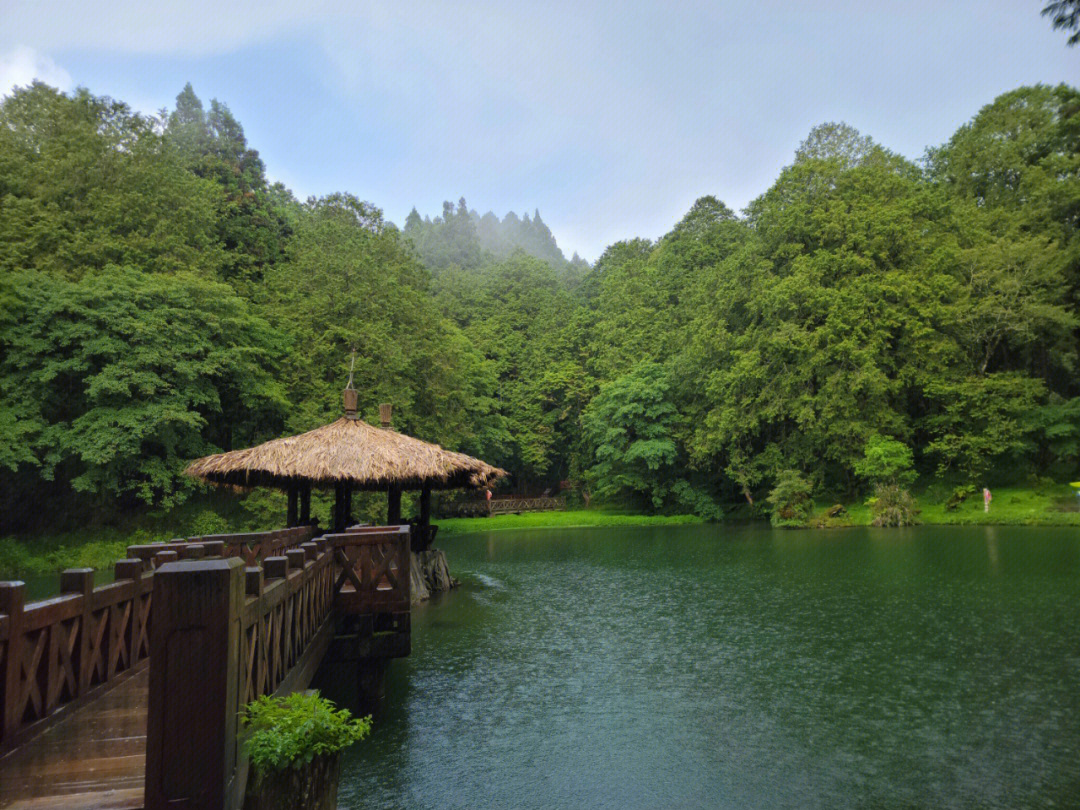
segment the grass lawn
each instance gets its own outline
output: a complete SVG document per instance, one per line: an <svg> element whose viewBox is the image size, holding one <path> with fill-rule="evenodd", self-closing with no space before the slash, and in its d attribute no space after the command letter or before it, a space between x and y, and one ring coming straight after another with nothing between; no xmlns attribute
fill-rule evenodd
<svg viewBox="0 0 1080 810"><path fill-rule="evenodd" d="M499 515L489 517L437 519L440 534L454 534L466 532L537 528L569 528L611 526L647 526L701 523L702 519L692 515L652 516L592 509Z"/></svg>
<svg viewBox="0 0 1080 810"><path fill-rule="evenodd" d="M1073 489L1064 484L1033 489L1014 487L992 488L992 500L989 513L984 512L981 492L972 494L954 510L946 509L944 502L931 502L925 494L916 494L917 504L921 511L919 516L922 523L928 525L1045 525L1080 526L1080 505ZM834 504L818 503L811 524L827 527L871 525L872 516L869 507L863 502L846 505L847 514L834 518L826 518L826 510Z"/></svg>

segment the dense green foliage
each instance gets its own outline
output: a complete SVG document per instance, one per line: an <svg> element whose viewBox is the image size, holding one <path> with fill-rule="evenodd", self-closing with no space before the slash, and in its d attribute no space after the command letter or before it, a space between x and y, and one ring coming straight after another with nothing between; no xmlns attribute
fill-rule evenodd
<svg viewBox="0 0 1080 810"><path fill-rule="evenodd" d="M968 490L1048 476L1073 481L1080 458L1080 91L1064 85L1023 87L1004 94L916 164L841 123L814 129L776 181L739 216L715 197L703 197L659 240L630 239L610 246L593 266L564 256L540 216L480 216L461 201L431 220L414 211L399 230L375 206L343 192L303 203L267 181L262 162L224 103L204 105L187 86L173 110L156 119L82 90L67 96L38 83L0 102L0 505L10 530L46 529L60 517L116 520L122 511L174 506L192 490L180 471L189 458L314 427L337 416L352 352L362 415L373 419L379 401L393 401L397 428L503 465L516 492L569 489L571 496L653 512L715 516L742 506L792 524L808 519L814 498L858 502L875 493L891 524L918 478Z"/></svg>
<svg viewBox="0 0 1080 810"><path fill-rule="evenodd" d="M245 740L245 748L252 764L257 770L266 771L300 767L318 757L335 754L367 736L371 728L371 717L353 718L347 709L336 709L332 702L319 696L318 692L294 692L283 698L265 695L248 704L242 717L244 726L249 733Z"/></svg>
<svg viewBox="0 0 1080 810"><path fill-rule="evenodd" d="M788 469L778 472L773 489L768 493L767 500L771 507L770 518L773 526L805 526L813 511L813 484L797 471Z"/></svg>

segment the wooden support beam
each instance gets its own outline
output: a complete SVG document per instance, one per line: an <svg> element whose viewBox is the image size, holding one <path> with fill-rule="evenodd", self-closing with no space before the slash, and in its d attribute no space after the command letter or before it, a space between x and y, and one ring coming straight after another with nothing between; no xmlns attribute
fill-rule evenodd
<svg viewBox="0 0 1080 810"><path fill-rule="evenodd" d="M298 525L299 488L297 484L290 484L287 491L287 513L286 526L290 528Z"/></svg>
<svg viewBox="0 0 1080 810"><path fill-rule="evenodd" d="M311 517L310 513L311 493L311 486L310 482L306 482L301 485L300 492L300 508L299 521L300 525L309 525Z"/></svg>
<svg viewBox="0 0 1080 810"><path fill-rule="evenodd" d="M155 571L153 597L154 613L151 627L149 689L144 807L148 810L184 808L203 810L223 810L236 804L237 722L239 691L239 637L241 612L245 591L244 565L240 558L171 562Z"/></svg>
<svg viewBox="0 0 1080 810"><path fill-rule="evenodd" d="M387 522L387 526L395 526L401 524L401 503L402 491L400 487L391 486L388 492L388 499Z"/></svg>
<svg viewBox="0 0 1080 810"><path fill-rule="evenodd" d="M334 532L341 532L345 530L349 524L351 511L351 497L352 491L350 482L337 482L335 485Z"/></svg>
<svg viewBox="0 0 1080 810"><path fill-rule="evenodd" d="M431 486L426 486L421 490L420 499L420 510L414 543L414 550L419 551L423 551L427 549L430 544L431 493Z"/></svg>

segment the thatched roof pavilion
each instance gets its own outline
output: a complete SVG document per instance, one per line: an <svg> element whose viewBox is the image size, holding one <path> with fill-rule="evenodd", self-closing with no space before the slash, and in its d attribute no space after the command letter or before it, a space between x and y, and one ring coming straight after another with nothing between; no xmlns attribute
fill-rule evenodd
<svg viewBox="0 0 1080 810"><path fill-rule="evenodd" d="M303 434L272 440L252 448L216 454L199 459L188 466L185 473L211 483L249 486L267 486L286 489L300 480L318 486L331 486L347 481L353 489L384 491L392 487L408 490L428 487L439 489L488 486L504 475L504 471L473 457L387 429L377 428L361 420L342 417L334 422Z"/></svg>
<svg viewBox="0 0 1080 810"><path fill-rule="evenodd" d="M346 415L329 424L303 434L272 440L252 448L215 454L193 461L184 472L209 483L247 487L264 486L285 489L289 494L289 526L307 522L310 515L310 492L311 486L334 487L337 495L334 516L334 530L342 530L349 519L352 490L388 491L388 525L400 522L400 499L402 490L421 490L420 525L425 529L419 544L422 548L430 515L430 490L437 489L490 487L507 472L473 457L393 431L390 427L390 405L379 406L384 427L377 428L356 417L356 391L345 390Z"/></svg>

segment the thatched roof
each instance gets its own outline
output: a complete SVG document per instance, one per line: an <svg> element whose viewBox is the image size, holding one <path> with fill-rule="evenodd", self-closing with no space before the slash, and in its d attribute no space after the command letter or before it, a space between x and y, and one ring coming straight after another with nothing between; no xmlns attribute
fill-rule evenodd
<svg viewBox="0 0 1080 810"><path fill-rule="evenodd" d="M327 486L342 481L350 481L355 489L384 490L391 486L415 490L427 485L437 489L489 486L507 473L476 458L407 436L390 429L377 428L361 420L343 417L334 422L303 434L270 441L252 448L211 455L194 461L184 472L211 483L256 486L287 487L290 483L305 482Z"/></svg>

